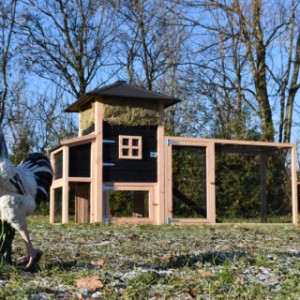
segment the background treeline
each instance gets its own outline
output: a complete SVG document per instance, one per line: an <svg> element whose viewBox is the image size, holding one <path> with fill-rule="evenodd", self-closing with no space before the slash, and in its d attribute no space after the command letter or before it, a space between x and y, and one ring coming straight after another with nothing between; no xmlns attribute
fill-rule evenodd
<svg viewBox="0 0 300 300"><path fill-rule="evenodd" d="M9 137L9 147L16 163L29 151L43 151L58 144L60 139L77 135L77 119L62 112L67 106L88 91L105 84L120 80L180 98L184 102L168 109L166 120L167 134L173 135L287 142L296 141L299 133L298 104L300 53L300 17L298 0L193 0L133 0L8 0L0 2L0 121Z"/></svg>

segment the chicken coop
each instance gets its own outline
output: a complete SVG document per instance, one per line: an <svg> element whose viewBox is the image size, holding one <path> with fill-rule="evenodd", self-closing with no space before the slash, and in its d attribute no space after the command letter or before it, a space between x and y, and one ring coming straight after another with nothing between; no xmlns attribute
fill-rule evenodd
<svg viewBox="0 0 300 300"><path fill-rule="evenodd" d="M89 92L68 107L66 113L79 113L79 132L78 137L61 141L57 147L50 150L52 164L54 171L54 178L50 193L50 223L67 223L72 221L77 223L114 222L163 224L168 223L216 223L219 218L218 211L222 212L234 208L237 212L250 211L249 207L253 207L262 223L267 221L271 211L285 208L291 222L298 223L297 181L296 170L296 145L292 144L179 137L165 136L164 128L165 110L181 100L131 85L121 81ZM274 181L281 173L285 181L284 196L274 196ZM237 171L231 177L236 179L240 187L234 192L228 169ZM272 198L279 198L280 205L272 207ZM275 174L271 168L278 160L277 167L280 171ZM247 187L247 179L251 179L253 187ZM252 202L246 205L245 197L249 197ZM218 194L222 199L218 207ZM231 165L227 167L229 160Z"/></svg>

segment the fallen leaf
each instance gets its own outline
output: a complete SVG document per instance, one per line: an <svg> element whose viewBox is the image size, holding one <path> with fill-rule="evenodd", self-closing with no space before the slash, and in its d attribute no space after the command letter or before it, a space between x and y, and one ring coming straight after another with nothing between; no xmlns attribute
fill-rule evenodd
<svg viewBox="0 0 300 300"><path fill-rule="evenodd" d="M167 253L163 255L161 259L164 261L168 262L169 261L172 259L172 254L168 253Z"/></svg>
<svg viewBox="0 0 300 300"><path fill-rule="evenodd" d="M252 250L256 249L256 246L255 245L249 244L248 246L247 244L247 248L250 250Z"/></svg>
<svg viewBox="0 0 300 300"><path fill-rule="evenodd" d="M208 271L204 272L200 272L200 277L204 278L209 277L213 277L214 275L212 272Z"/></svg>
<svg viewBox="0 0 300 300"><path fill-rule="evenodd" d="M103 284L98 278L97 276L93 276L91 277L82 278L77 280L76 281L76 286L79 288L85 288L90 292L94 292L99 289L102 289L104 285Z"/></svg>
<svg viewBox="0 0 300 300"><path fill-rule="evenodd" d="M190 288L189 292L192 298L196 298L198 294L198 292L197 288L193 287L195 288Z"/></svg>
<svg viewBox="0 0 300 300"><path fill-rule="evenodd" d="M97 266L101 266L102 267L106 265L106 263L103 259L99 259L97 260L93 260L92 259L91 264Z"/></svg>

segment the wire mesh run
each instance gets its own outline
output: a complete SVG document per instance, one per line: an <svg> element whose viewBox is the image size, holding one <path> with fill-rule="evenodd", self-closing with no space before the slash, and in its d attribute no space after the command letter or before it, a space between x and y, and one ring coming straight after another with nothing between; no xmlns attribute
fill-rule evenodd
<svg viewBox="0 0 300 300"><path fill-rule="evenodd" d="M287 223L292 221L291 169L290 149L283 149L256 147L237 147L225 148L218 147L216 153L216 203L217 219L221 222L238 222Z"/></svg>

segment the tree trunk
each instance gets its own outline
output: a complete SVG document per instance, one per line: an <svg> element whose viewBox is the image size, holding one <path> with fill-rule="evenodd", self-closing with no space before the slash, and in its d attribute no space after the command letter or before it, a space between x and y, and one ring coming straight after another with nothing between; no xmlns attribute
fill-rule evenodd
<svg viewBox="0 0 300 300"><path fill-rule="evenodd" d="M1 266L5 264L12 264L12 244L14 237L15 233L15 229L14 229L6 222L2 220L0 220L0 266Z"/></svg>

